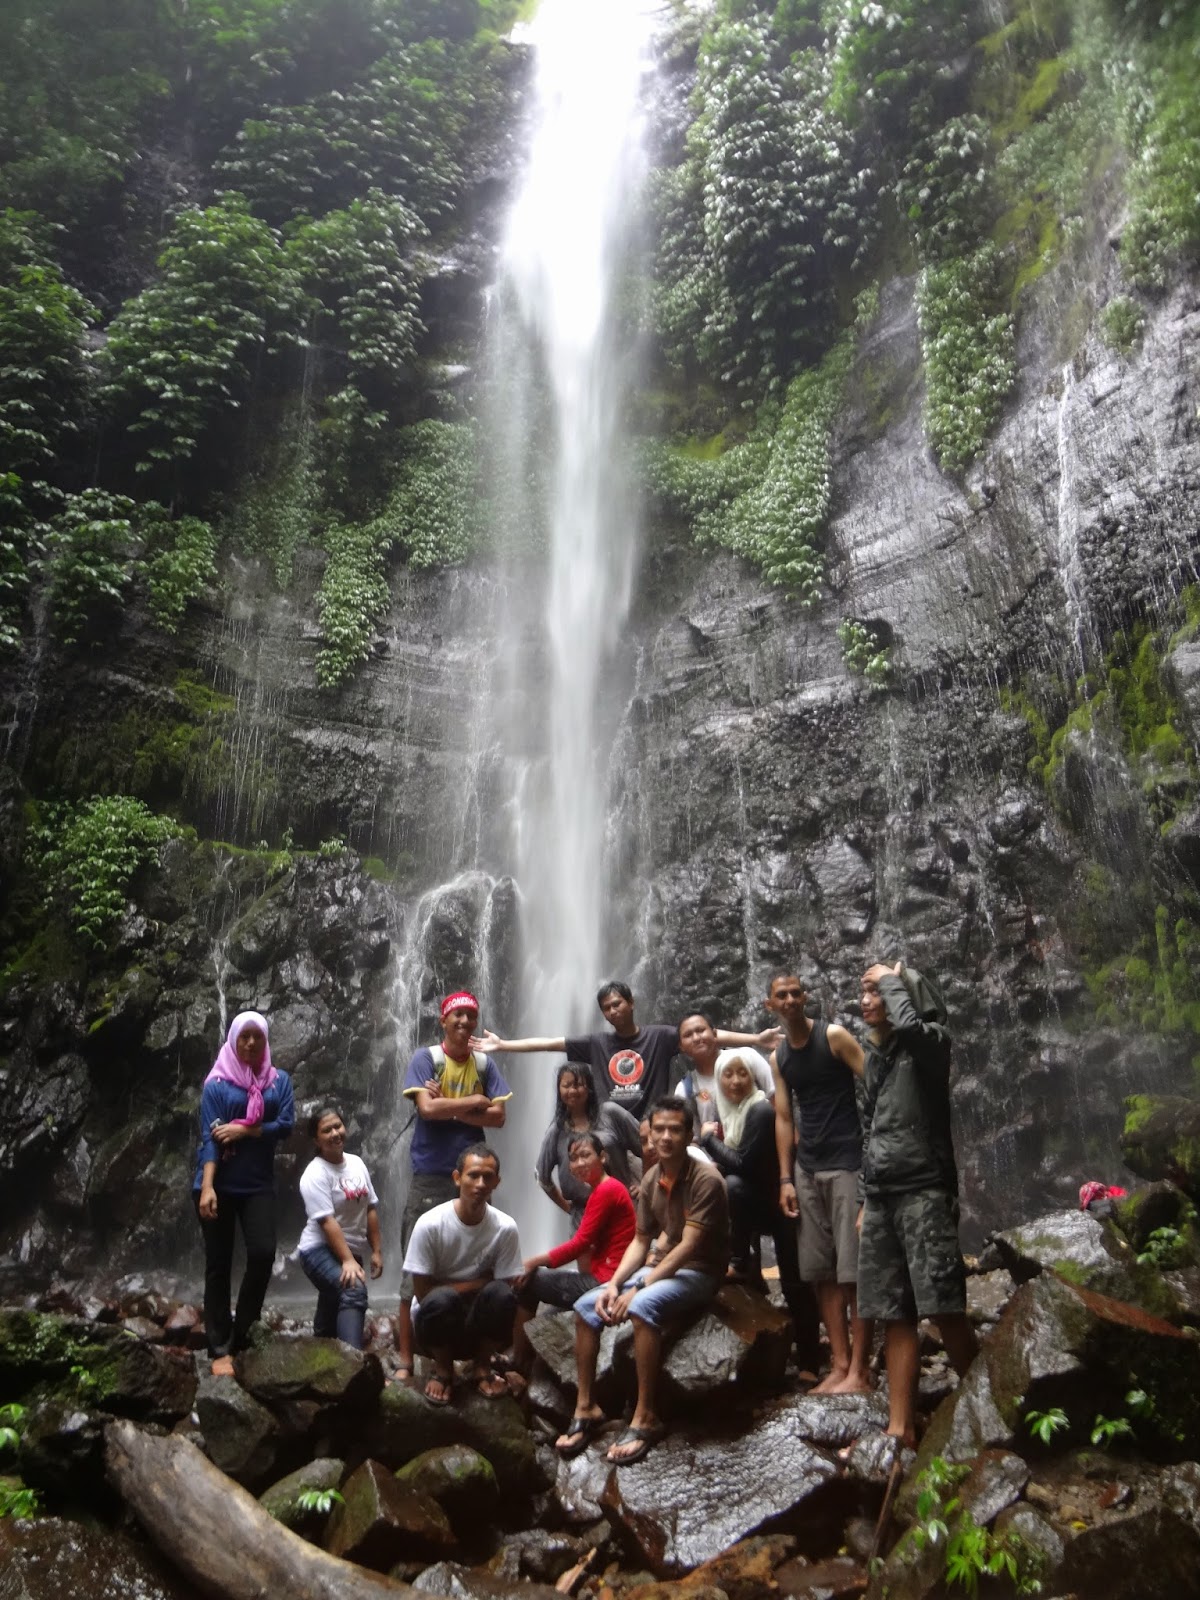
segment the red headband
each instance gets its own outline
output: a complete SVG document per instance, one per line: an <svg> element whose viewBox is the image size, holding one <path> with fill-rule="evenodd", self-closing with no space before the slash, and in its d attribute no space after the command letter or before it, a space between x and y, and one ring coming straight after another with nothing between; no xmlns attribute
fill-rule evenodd
<svg viewBox="0 0 1200 1600"><path fill-rule="evenodd" d="M471 1009L478 1016L480 1008L477 1000L471 993L463 991L451 994L442 1002L440 1015L443 1022L451 1012L461 1009Z"/></svg>

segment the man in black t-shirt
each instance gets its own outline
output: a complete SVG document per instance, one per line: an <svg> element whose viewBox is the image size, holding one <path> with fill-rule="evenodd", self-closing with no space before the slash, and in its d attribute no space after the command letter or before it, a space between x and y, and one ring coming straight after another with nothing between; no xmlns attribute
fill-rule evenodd
<svg viewBox="0 0 1200 1600"><path fill-rule="evenodd" d="M800 1277L813 1285L830 1341L831 1371L813 1392L856 1393L869 1391L870 1328L856 1316L858 1179L862 1141L855 1086L863 1071L863 1051L854 1036L841 1026L810 1019L805 1010L807 995L796 975L781 972L771 978L765 1007L777 1016L785 1031L770 1060L775 1079L776 1142L780 1169L780 1207L785 1216L800 1216ZM799 1116L798 1148L794 1133L793 1107Z"/></svg>
<svg viewBox="0 0 1200 1600"><path fill-rule="evenodd" d="M612 1099L642 1124L651 1105L669 1092L671 1063L679 1047L676 1027L653 1024L639 1028L635 1022L633 994L627 984L611 980L600 987L596 1001L612 1031L577 1037L533 1037L506 1041L487 1031L472 1045L492 1053L565 1053L568 1061L589 1066L600 1101ZM779 1033L771 1028L760 1034L718 1032L718 1042L723 1045L773 1045Z"/></svg>

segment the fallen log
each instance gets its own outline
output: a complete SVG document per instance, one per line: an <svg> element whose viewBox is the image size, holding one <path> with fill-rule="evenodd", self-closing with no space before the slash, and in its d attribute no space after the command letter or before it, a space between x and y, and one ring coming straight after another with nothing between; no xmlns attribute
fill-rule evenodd
<svg viewBox="0 0 1200 1600"><path fill-rule="evenodd" d="M125 1419L109 1423L105 1438L106 1475L163 1555L201 1590L216 1600L274 1600L283 1594L299 1600L395 1600L418 1593L410 1586L322 1552L276 1521L249 1493L223 1474L188 1439L149 1434Z"/></svg>

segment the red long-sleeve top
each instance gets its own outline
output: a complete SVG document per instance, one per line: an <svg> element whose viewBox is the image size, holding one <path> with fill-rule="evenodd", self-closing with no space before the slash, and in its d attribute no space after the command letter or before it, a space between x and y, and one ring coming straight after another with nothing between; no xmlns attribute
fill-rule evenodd
<svg viewBox="0 0 1200 1600"><path fill-rule="evenodd" d="M636 1231L635 1211L628 1191L615 1177L605 1176L591 1193L586 1204L579 1228L573 1238L547 1252L548 1264L555 1269L586 1253L591 1254L591 1273L601 1284L611 1279Z"/></svg>

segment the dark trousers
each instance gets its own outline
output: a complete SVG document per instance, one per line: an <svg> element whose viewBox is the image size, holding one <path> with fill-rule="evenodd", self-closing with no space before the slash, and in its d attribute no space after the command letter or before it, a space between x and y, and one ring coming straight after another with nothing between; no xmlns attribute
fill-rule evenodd
<svg viewBox="0 0 1200 1600"><path fill-rule="evenodd" d="M819 1311L812 1286L802 1281L799 1267L797 1221L783 1215L776 1201L777 1190L769 1194L737 1175L731 1174L725 1177L730 1210L732 1255L735 1264L745 1270L752 1259L757 1262L760 1236L767 1233L772 1239L779 1269L781 1291L794 1325L797 1365L802 1370L818 1371L821 1356Z"/></svg>
<svg viewBox="0 0 1200 1600"><path fill-rule="evenodd" d="M477 1355L482 1344L487 1341L502 1349L511 1341L517 1304L516 1295L506 1282L490 1282L474 1293L462 1293L444 1285L430 1291L417 1305L413 1320L416 1341L423 1353L430 1354L436 1350L449 1350L453 1359L469 1359Z"/></svg>
<svg viewBox="0 0 1200 1600"><path fill-rule="evenodd" d="M217 1194L218 1213L215 1220L199 1219L206 1259L205 1273L204 1312L209 1355L214 1358L244 1349L250 1327L260 1316L275 1259L276 1243L275 1197L271 1191L248 1194ZM231 1283L236 1227L240 1224L247 1258L235 1309L231 1313ZM199 1191L192 1191L198 1215Z"/></svg>
<svg viewBox="0 0 1200 1600"><path fill-rule="evenodd" d="M359 1349L363 1349L365 1320L369 1295L364 1281L343 1286L341 1279L341 1263L328 1245L319 1245L300 1253L300 1263L305 1273L318 1291L318 1302L313 1324L314 1334L318 1337L335 1337ZM362 1258L356 1255L355 1259L362 1266Z"/></svg>

